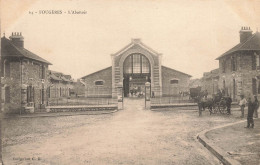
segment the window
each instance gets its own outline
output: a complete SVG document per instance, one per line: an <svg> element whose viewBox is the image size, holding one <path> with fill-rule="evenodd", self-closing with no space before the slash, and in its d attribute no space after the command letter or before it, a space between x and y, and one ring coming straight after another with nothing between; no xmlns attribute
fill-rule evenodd
<svg viewBox="0 0 260 165"><path fill-rule="evenodd" d="M10 62L6 60L4 63L4 77L10 77Z"/></svg>
<svg viewBox="0 0 260 165"><path fill-rule="evenodd" d="M260 67L260 56L259 58L260 55L259 55L255 53L256 59L256 69L258 69L259 71Z"/></svg>
<svg viewBox="0 0 260 165"><path fill-rule="evenodd" d="M236 71L237 69L237 67L236 58L232 56L231 59L231 68L232 66L231 70L233 71Z"/></svg>
<svg viewBox="0 0 260 165"><path fill-rule="evenodd" d="M171 81L170 79L170 84L178 84L179 82L180 81L176 79L172 79Z"/></svg>
<svg viewBox="0 0 260 165"><path fill-rule="evenodd" d="M45 79L45 67L46 66L42 65L42 74L41 78L44 79Z"/></svg>
<svg viewBox="0 0 260 165"><path fill-rule="evenodd" d="M128 73L128 74L132 73L132 56L131 56L127 57L127 58L124 63L124 73Z"/></svg>
<svg viewBox="0 0 260 165"><path fill-rule="evenodd" d="M1 88L2 92L1 95L2 103L6 102L5 101L5 87L3 87Z"/></svg>
<svg viewBox="0 0 260 165"><path fill-rule="evenodd" d="M96 81L95 80L95 84L96 86L100 86L104 85L104 81L100 80Z"/></svg>
<svg viewBox="0 0 260 165"><path fill-rule="evenodd" d="M260 79L258 82L258 94L260 94Z"/></svg>
<svg viewBox="0 0 260 165"><path fill-rule="evenodd" d="M5 88L5 101L6 103L10 103L10 87L8 86L6 87Z"/></svg>
<svg viewBox="0 0 260 165"><path fill-rule="evenodd" d="M41 104L44 104L45 100L44 95L45 94L44 89L41 89L40 93L41 91Z"/></svg>
<svg viewBox="0 0 260 165"><path fill-rule="evenodd" d="M133 55L133 73L141 73L141 68L140 55Z"/></svg>
<svg viewBox="0 0 260 165"><path fill-rule="evenodd" d="M150 73L150 68L148 59L146 57L142 56L142 73Z"/></svg>
<svg viewBox="0 0 260 165"><path fill-rule="evenodd" d="M252 70L256 70L256 56L254 55L250 56L253 58L251 58L252 62Z"/></svg>
<svg viewBox="0 0 260 165"><path fill-rule="evenodd" d="M225 73L226 71L226 62L227 61L223 60L222 65L222 73Z"/></svg>
<svg viewBox="0 0 260 165"><path fill-rule="evenodd" d="M28 86L27 89L27 103L35 101L34 100L34 88L32 86Z"/></svg>
<svg viewBox="0 0 260 165"><path fill-rule="evenodd" d="M257 86L255 85L257 85L256 83L256 79L254 77L252 80L252 91L253 95L256 95L257 90L256 92Z"/></svg>
<svg viewBox="0 0 260 165"><path fill-rule="evenodd" d="M141 73L149 74L150 72L150 65L149 61L144 55L138 54L134 54L130 55L125 59L124 64L124 73L129 74L143 74Z"/></svg>

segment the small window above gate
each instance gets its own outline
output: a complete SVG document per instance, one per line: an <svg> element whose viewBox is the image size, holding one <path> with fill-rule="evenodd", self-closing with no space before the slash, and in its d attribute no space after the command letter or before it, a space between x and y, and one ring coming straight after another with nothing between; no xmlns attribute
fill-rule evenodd
<svg viewBox="0 0 260 165"><path fill-rule="evenodd" d="M179 80L177 79L171 79L170 82L170 84L178 84L179 82Z"/></svg>
<svg viewBox="0 0 260 165"><path fill-rule="evenodd" d="M95 83L96 86L100 86L104 85L104 81L102 80L99 80L95 81Z"/></svg>

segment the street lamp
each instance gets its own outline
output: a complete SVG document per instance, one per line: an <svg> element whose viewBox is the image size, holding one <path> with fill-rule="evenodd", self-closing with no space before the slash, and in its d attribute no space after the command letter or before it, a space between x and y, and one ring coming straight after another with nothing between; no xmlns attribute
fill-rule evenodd
<svg viewBox="0 0 260 165"><path fill-rule="evenodd" d="M150 90L151 92L150 87L150 82L146 82L145 85L145 109L146 107L146 102L149 101L150 101L150 94L151 96Z"/></svg>

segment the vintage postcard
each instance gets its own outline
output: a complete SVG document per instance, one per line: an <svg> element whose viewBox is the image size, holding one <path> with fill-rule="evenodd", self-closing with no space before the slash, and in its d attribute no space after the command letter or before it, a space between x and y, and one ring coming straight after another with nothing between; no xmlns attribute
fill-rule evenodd
<svg viewBox="0 0 260 165"><path fill-rule="evenodd" d="M0 104L1 119L0 144L0 164L9 165L120 165L210 165L231 164L260 165L260 121L258 115L260 92L260 0L142 0L1 0L0 34L1 38L0 71L1 75Z"/></svg>

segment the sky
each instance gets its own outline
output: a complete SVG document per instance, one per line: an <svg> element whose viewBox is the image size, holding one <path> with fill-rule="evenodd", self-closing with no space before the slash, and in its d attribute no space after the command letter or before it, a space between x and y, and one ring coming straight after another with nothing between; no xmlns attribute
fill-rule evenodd
<svg viewBox="0 0 260 165"><path fill-rule="evenodd" d="M115 53L131 42L131 38L140 38L142 42L163 55L161 64L194 76L191 78L198 78L202 77L203 73L219 67L216 58L235 45L239 43L239 31L242 26L248 26L255 32L260 26L260 0L217 0L186 0L182 1L176 0L167 0L163 1L149 0L44 0L1 0L1 36L9 37L12 32L23 32L25 48L31 51L52 63L49 69L72 75L73 78L76 79L112 65L111 62L111 54ZM61 10L64 14L39 14L39 10ZM87 14L65 14L64 12L72 11L87 11Z"/></svg>

